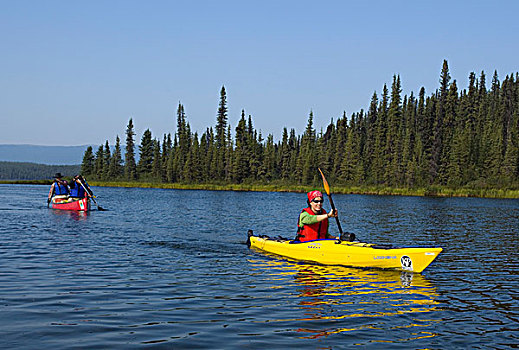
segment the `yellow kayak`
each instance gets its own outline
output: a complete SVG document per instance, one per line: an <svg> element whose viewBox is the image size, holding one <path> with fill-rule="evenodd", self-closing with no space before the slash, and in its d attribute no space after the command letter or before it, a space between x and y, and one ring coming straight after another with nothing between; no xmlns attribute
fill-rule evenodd
<svg viewBox="0 0 519 350"><path fill-rule="evenodd" d="M284 239L275 239L264 236L254 236L250 230L248 243L251 248L297 260L313 262L325 265L338 265L367 268L395 269L420 273L433 262L443 249L439 247L393 247L361 242L338 241L337 239L329 239L301 242Z"/></svg>

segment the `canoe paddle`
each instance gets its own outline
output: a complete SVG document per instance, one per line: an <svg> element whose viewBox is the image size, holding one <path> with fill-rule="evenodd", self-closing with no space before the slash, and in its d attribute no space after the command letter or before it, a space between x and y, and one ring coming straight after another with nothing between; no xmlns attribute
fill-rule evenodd
<svg viewBox="0 0 519 350"><path fill-rule="evenodd" d="M318 169L321 174L323 182L324 188L330 201L331 206L333 211L336 211L335 206L332 198L332 194L331 194L329 185L323 173L319 167ZM341 242L341 238L343 235L343 231L339 220L338 215L335 218L336 220L340 235L338 240L339 244Z"/></svg>
<svg viewBox="0 0 519 350"><path fill-rule="evenodd" d="M86 193L90 194L90 196L96 205L99 212L100 211L104 211L107 210L98 205L97 201L95 200L95 196L92 191L87 189L83 183L84 182L80 180L81 185L84 189L86 192Z"/></svg>

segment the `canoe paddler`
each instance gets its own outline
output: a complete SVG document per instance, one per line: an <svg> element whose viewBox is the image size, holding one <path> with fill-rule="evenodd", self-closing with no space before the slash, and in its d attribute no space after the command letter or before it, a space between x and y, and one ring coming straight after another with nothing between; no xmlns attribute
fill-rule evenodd
<svg viewBox="0 0 519 350"><path fill-rule="evenodd" d="M303 242L320 239L335 239L337 238L328 234L328 219L332 217L337 217L338 213L337 210L333 210L328 213L322 207L324 199L323 200L323 195L318 189L307 193L307 201L308 207L303 209L299 217L298 228L296 240Z"/></svg>
<svg viewBox="0 0 519 350"><path fill-rule="evenodd" d="M88 184L82 175L75 175L72 181L69 186L70 188L70 197L81 198L87 197L91 197L92 196L92 192L89 185Z"/></svg>
<svg viewBox="0 0 519 350"><path fill-rule="evenodd" d="M68 197L70 191L69 190L68 184L66 180L63 180L63 176L59 172L54 175L54 180L50 188L48 198L47 204L49 205L50 202L53 196L65 198Z"/></svg>

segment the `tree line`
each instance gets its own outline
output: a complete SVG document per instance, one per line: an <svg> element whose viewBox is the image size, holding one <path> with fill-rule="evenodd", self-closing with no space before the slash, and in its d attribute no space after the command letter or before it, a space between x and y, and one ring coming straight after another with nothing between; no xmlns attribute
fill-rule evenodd
<svg viewBox="0 0 519 350"><path fill-rule="evenodd" d="M384 84L381 94L374 92L367 110L361 110L348 117L346 113L318 132L313 125L313 111L309 113L305 130L301 135L284 127L280 141L275 142L272 134L264 136L254 128L252 118L242 110L241 117L233 131L228 122L227 100L225 87L221 88L215 128L209 127L201 135L191 130L183 105L179 103L176 116L177 128L174 135L164 133L162 140L154 138L149 128L144 132L138 146L139 157L136 162L135 132L132 118L127 125L124 158L118 135L112 153L108 141L94 152L91 146L85 152L81 168L84 175L98 180L166 182L171 183L250 183L318 184L317 167L321 168L329 178L338 184L359 186L374 185L394 187L421 187L435 185L457 187L468 186L517 187L519 183L519 73L509 75L501 82L496 71L487 90L485 73L470 73L468 87L462 90L458 88L456 80L451 80L448 63L444 60L437 90L427 96L423 86L416 97L413 92L402 97L400 76L395 75L390 88Z"/></svg>
<svg viewBox="0 0 519 350"><path fill-rule="evenodd" d="M14 162L0 161L0 180L29 180L52 179L53 175L59 172L66 174L78 174L80 170L80 165L49 165L26 162Z"/></svg>

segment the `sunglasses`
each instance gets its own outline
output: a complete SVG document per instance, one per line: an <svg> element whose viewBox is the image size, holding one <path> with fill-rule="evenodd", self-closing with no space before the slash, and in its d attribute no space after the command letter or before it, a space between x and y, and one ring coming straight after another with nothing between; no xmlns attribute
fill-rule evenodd
<svg viewBox="0 0 519 350"><path fill-rule="evenodd" d="M322 203L325 201L323 200L317 200L313 199L312 202L315 203Z"/></svg>

